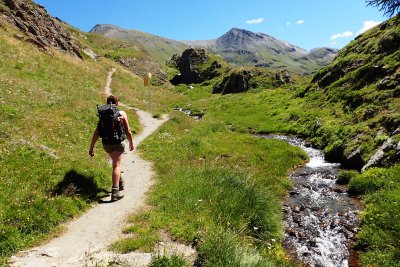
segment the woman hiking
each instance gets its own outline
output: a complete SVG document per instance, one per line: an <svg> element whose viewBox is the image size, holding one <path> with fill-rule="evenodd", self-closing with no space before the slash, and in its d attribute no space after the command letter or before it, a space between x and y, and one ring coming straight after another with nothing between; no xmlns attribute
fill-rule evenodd
<svg viewBox="0 0 400 267"><path fill-rule="evenodd" d="M99 137L102 138L103 147L110 157L112 161L112 179L111 202L116 201L124 197L120 192L124 189L124 183L121 176L121 165L122 155L125 150L125 138L127 137L129 144L129 149L131 152L134 148L132 136L128 121L127 114L123 111L121 111L117 108L118 104L118 98L112 95L107 97L107 105L98 107L99 119L97 126L93 134L89 150L89 154L92 158L94 155L94 147Z"/></svg>

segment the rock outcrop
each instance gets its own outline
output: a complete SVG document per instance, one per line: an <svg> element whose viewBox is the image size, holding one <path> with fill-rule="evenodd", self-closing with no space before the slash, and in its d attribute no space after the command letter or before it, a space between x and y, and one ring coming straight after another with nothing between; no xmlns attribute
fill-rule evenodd
<svg viewBox="0 0 400 267"><path fill-rule="evenodd" d="M213 78L217 77L220 73L221 68L223 67L221 63L214 59L203 49L199 49L189 48L184 51L181 56L174 55L172 60L180 72L180 74L175 76L170 82L175 85L184 83L182 84L200 83Z"/></svg>
<svg viewBox="0 0 400 267"><path fill-rule="evenodd" d="M282 71L276 74L275 77L278 83L282 85L285 84L291 84L295 83L293 82L291 74L286 70L282 70Z"/></svg>
<svg viewBox="0 0 400 267"><path fill-rule="evenodd" d="M369 168L372 167L383 167L391 165L395 160L397 157L397 161L400 155L400 142L397 144L393 143L393 139L389 137L389 139L385 141L379 149L371 156L366 164L362 167L362 171L364 171Z"/></svg>
<svg viewBox="0 0 400 267"><path fill-rule="evenodd" d="M237 71L233 71L229 74L223 78L222 82L214 86L213 91L214 95L216 93L228 94L235 93L240 93L248 91L251 87L250 81L253 75L251 71L244 69Z"/></svg>
<svg viewBox="0 0 400 267"><path fill-rule="evenodd" d="M80 50L80 45L74 40L66 29L60 25L62 24L58 19L51 17L43 7L36 4L29 0L4 0L5 5L8 7L9 11L4 11L10 19L26 36L21 37L27 41L32 43L45 50L52 48L67 52L69 54L82 58Z"/></svg>
<svg viewBox="0 0 400 267"><path fill-rule="evenodd" d="M218 93L225 94L240 93L245 92L252 89L257 88L269 89L274 88L281 86L285 84L291 84L293 83L291 74L286 70L276 73L266 69L253 67L249 67L247 68L241 68L232 70L222 78L222 81L216 84L213 89L214 94Z"/></svg>

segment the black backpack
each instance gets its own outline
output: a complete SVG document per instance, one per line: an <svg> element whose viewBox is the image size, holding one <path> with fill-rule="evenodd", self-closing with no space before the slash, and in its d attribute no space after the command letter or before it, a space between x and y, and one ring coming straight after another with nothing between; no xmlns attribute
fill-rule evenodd
<svg viewBox="0 0 400 267"><path fill-rule="evenodd" d="M102 139L102 142L106 144L116 144L121 142L126 139L124 128L120 119L121 115L119 111L115 104L109 104L101 106L97 106L99 120L98 125L99 134Z"/></svg>

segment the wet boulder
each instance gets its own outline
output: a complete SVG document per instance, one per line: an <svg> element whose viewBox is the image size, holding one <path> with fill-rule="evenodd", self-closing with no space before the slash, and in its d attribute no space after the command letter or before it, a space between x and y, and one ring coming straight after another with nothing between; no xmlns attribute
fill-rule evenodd
<svg viewBox="0 0 400 267"><path fill-rule="evenodd" d="M362 156L363 155L361 149L361 147L356 147L355 149L351 150L347 153L345 152L341 163L343 167L351 169L355 169L359 170L364 166L365 162Z"/></svg>
<svg viewBox="0 0 400 267"><path fill-rule="evenodd" d="M397 162L399 162L400 156L400 142L396 144L393 139L394 138L389 138L381 145L369 159L367 163L362 167L362 171L364 171L369 168L372 167L386 167L391 165Z"/></svg>

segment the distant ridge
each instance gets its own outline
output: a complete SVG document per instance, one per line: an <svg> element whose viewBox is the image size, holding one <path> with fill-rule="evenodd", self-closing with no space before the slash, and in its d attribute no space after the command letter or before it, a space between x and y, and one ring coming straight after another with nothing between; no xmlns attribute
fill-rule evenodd
<svg viewBox="0 0 400 267"><path fill-rule="evenodd" d="M139 43L142 47L146 49L163 64L175 54L181 54L186 48L190 47L203 48L217 54L221 55L225 60L234 65L243 66L252 66L267 67L277 69L286 69L301 74L308 74L313 73L332 62L339 50L332 48L316 48L309 51L292 44L280 40L264 33L259 33L237 28L233 28L219 38L208 40L184 41L178 41L150 34L135 30L126 30L110 24L98 24L89 32L101 34L110 38Z"/></svg>
<svg viewBox="0 0 400 267"><path fill-rule="evenodd" d="M244 29L233 28L217 39L206 41L185 41L186 44L196 47L208 49L215 53L219 54L226 60L232 64L237 65L249 65L274 68L279 69L287 69L297 73L306 74L312 73L325 66L333 60L339 50L332 48L316 48L308 51L300 47L278 39L264 33L258 33L249 31Z"/></svg>
<svg viewBox="0 0 400 267"><path fill-rule="evenodd" d="M174 54L180 54L188 47L185 43L162 37L146 33L141 31L135 30L126 30L113 25L107 24L97 24L88 32L95 33L103 35L109 38L116 39L124 41L133 42L139 45L148 51L159 63L163 64L171 59Z"/></svg>

